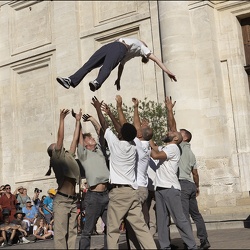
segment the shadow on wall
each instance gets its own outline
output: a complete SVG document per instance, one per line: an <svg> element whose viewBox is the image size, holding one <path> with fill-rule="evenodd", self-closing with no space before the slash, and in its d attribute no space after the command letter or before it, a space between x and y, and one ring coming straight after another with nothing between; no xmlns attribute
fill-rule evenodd
<svg viewBox="0 0 250 250"><path fill-rule="evenodd" d="M244 228L250 228L250 214L244 221Z"/></svg>

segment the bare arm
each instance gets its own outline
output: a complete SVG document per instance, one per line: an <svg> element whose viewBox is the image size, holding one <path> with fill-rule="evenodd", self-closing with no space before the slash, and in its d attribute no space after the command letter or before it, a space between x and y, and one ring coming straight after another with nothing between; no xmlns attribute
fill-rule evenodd
<svg viewBox="0 0 250 250"><path fill-rule="evenodd" d="M107 104L103 103L101 108L103 112L105 112L110 118L118 134L120 134L121 126L121 125L114 115L110 110L110 109Z"/></svg>
<svg viewBox="0 0 250 250"><path fill-rule="evenodd" d="M118 67L118 71L117 80L116 79L115 84L117 88L117 90L120 90L120 81L123 71L124 67L125 66L120 63Z"/></svg>
<svg viewBox="0 0 250 250"><path fill-rule="evenodd" d="M132 98L132 102L134 103L134 111L133 122L135 127L137 131L137 137L141 137L142 136L141 131L141 123L139 115L139 113L138 109L139 103L138 99L134 98Z"/></svg>
<svg viewBox="0 0 250 250"><path fill-rule="evenodd" d="M79 113L75 115L76 122L75 127L73 138L70 148L70 150L69 151L74 154L75 154L76 148L78 143L80 130L80 122L82 115L82 109L80 109Z"/></svg>
<svg viewBox="0 0 250 250"><path fill-rule="evenodd" d="M177 131L176 123L173 112L173 107L175 106L176 100L173 104L172 101L171 95L170 97L166 97L165 102L165 106L167 110L167 118L169 130L175 132Z"/></svg>
<svg viewBox="0 0 250 250"><path fill-rule="evenodd" d="M83 117L84 122L91 121L91 122L94 127L97 134L99 138L99 141L102 146L106 146L105 145L104 133L103 130L101 126L94 117L93 117L88 114L84 114Z"/></svg>
<svg viewBox="0 0 250 250"><path fill-rule="evenodd" d="M90 121L95 129L96 132L98 136L100 136L101 126L94 117L89 115L90 114L84 114L83 117L82 116L84 122Z"/></svg>
<svg viewBox="0 0 250 250"><path fill-rule="evenodd" d="M60 150L61 149L63 145L64 135L64 121L65 117L71 112L67 109L62 109L64 110L60 110L60 116L58 132L57 137L56 149Z"/></svg>
<svg viewBox="0 0 250 250"><path fill-rule="evenodd" d="M199 179L198 170L196 169L192 169L193 179L195 183L197 189L196 194L197 197L199 194Z"/></svg>
<svg viewBox="0 0 250 250"><path fill-rule="evenodd" d="M101 106L103 101L100 103L98 99L94 96L92 99L92 103L91 103L95 108L96 109L100 124L101 124L104 134L105 132L108 127L107 121L105 119L103 115L101 110Z"/></svg>
<svg viewBox="0 0 250 250"><path fill-rule="evenodd" d="M157 58L154 54L151 53L148 57L150 59L156 63L169 77L172 81L173 78L174 81L178 81L177 80L174 74L169 71L161 61L161 60Z"/></svg>
<svg viewBox="0 0 250 250"><path fill-rule="evenodd" d="M116 95L116 98L115 99L117 104L116 107L117 105L118 116L119 122L121 125L121 127L124 123L128 122L127 121L124 115L122 107L122 97L120 95Z"/></svg>
<svg viewBox="0 0 250 250"><path fill-rule="evenodd" d="M149 142L152 149L151 152L151 156L153 159L162 160L166 160L167 158L167 156L165 152L164 151L160 151L159 152L158 147L151 139Z"/></svg>

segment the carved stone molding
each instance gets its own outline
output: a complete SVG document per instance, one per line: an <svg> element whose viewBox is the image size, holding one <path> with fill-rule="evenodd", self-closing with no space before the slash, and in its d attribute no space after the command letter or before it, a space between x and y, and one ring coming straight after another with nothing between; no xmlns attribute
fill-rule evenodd
<svg viewBox="0 0 250 250"><path fill-rule="evenodd" d="M52 43L51 20L51 1L16 1L14 2L10 2L9 6L11 7L10 14L10 32L11 54L12 56L23 52L43 46Z"/></svg>

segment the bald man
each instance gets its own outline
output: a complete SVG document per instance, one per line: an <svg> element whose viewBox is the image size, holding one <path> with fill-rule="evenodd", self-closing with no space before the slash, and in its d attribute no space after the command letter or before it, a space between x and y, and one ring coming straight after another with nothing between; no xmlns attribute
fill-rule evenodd
<svg viewBox="0 0 250 250"><path fill-rule="evenodd" d="M182 136L180 132L174 131L169 131L163 140L166 144L164 146L159 148L154 144L152 140L149 142L152 148L151 153L151 157L156 160L159 160L156 171L155 186L155 192L158 236L161 249L171 249L170 243L170 214L174 221L183 240L189 249L197 249L196 243L191 229L190 223L187 219L183 211L181 200L181 189L180 184L178 178L178 163L180 159L181 153L180 149L178 145L182 140Z"/></svg>

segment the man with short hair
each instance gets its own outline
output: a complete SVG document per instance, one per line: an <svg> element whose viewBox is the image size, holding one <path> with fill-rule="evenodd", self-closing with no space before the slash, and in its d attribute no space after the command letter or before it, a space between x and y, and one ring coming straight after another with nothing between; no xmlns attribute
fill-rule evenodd
<svg viewBox="0 0 250 250"><path fill-rule="evenodd" d="M190 214L196 226L197 230L197 236L200 240L200 249L210 249L210 244L207 238L208 238L207 232L204 220L199 210L197 200L196 198L199 194L199 177L197 167L196 159L194 153L192 152L190 142L192 138L192 134L188 130L184 129L180 129L180 133L182 134L183 140L180 144L182 150L182 154L180 158L179 165L179 179L181 187L181 199L184 213L186 217L190 222L191 226ZM166 105L168 112L168 124L169 128L173 131L177 131L176 122L173 113L173 108L176 102L172 103L172 98L167 96L166 101Z"/></svg>
<svg viewBox="0 0 250 250"><path fill-rule="evenodd" d="M117 80L115 82L116 87L117 85L117 90L120 90L120 81L121 77L124 67L125 63L135 57L141 57L143 63L147 63L149 59L153 61L169 76L171 80L177 81L175 75L170 72L164 65L150 50L144 42L135 38L122 37L117 39L113 42L107 44L103 46L94 53L90 58L79 70L69 77L56 77L57 81L64 87L68 89L72 86L74 88L79 84L86 75L94 69L100 67L99 73L96 79L89 83L90 89L91 91L95 91L99 89L104 82L108 77L113 69L119 64Z"/></svg>
<svg viewBox="0 0 250 250"><path fill-rule="evenodd" d="M98 218L101 217L105 225L104 232L104 249L107 249L107 236L106 232L107 220L107 209L109 200L107 187L109 180L109 171L106 162L105 157L102 150L104 146L104 136L103 131L97 121L91 116L84 114L83 118L85 117L84 121L91 121L96 130L97 134L99 137L99 143L97 143L90 133L86 133L82 134L82 127L80 133L79 142L77 151L79 159L85 171L86 178L88 185L88 189L84 199L85 209L85 221L83 229L79 243L79 249L90 249L91 238L91 234L96 225Z"/></svg>
<svg viewBox="0 0 250 250"><path fill-rule="evenodd" d="M16 213L16 207L18 202L16 198L16 196L11 193L11 186L8 184L7 183L4 187L5 191L0 198L0 212L4 209L6 208L9 209L10 213L10 220L11 222L14 218L14 214ZM0 218L1 220L1 215Z"/></svg>
<svg viewBox="0 0 250 250"><path fill-rule="evenodd" d="M150 140L150 144L152 148L151 155L153 159L159 160L158 167L156 171L155 185L156 191L155 190L157 220L158 236L161 249L171 249L170 242L170 214L173 219L181 236L181 237L189 249L197 249L196 243L192 232L190 223L187 219L183 211L181 200L181 189L180 184L178 180L177 174L178 170L178 162L179 162L181 153L178 145L182 140L182 136L180 132L169 130L163 140L165 143L165 147L159 148Z"/></svg>
<svg viewBox="0 0 250 250"><path fill-rule="evenodd" d="M136 148L133 141L136 136L136 128L131 124L125 122L122 126L116 119L112 120L115 124L116 130L120 132L120 141L108 126L101 110L101 104L95 96L92 100L92 104L96 109L100 123L104 131L104 136L107 141L110 152L110 182L114 188L109 192L108 219L107 237L108 249L118 249L118 242L120 234L119 228L123 219L126 218L134 230L138 240L144 249L157 249L153 238L146 224L141 211L141 204L137 194L137 190L138 186L136 180L135 174L136 152Z"/></svg>

